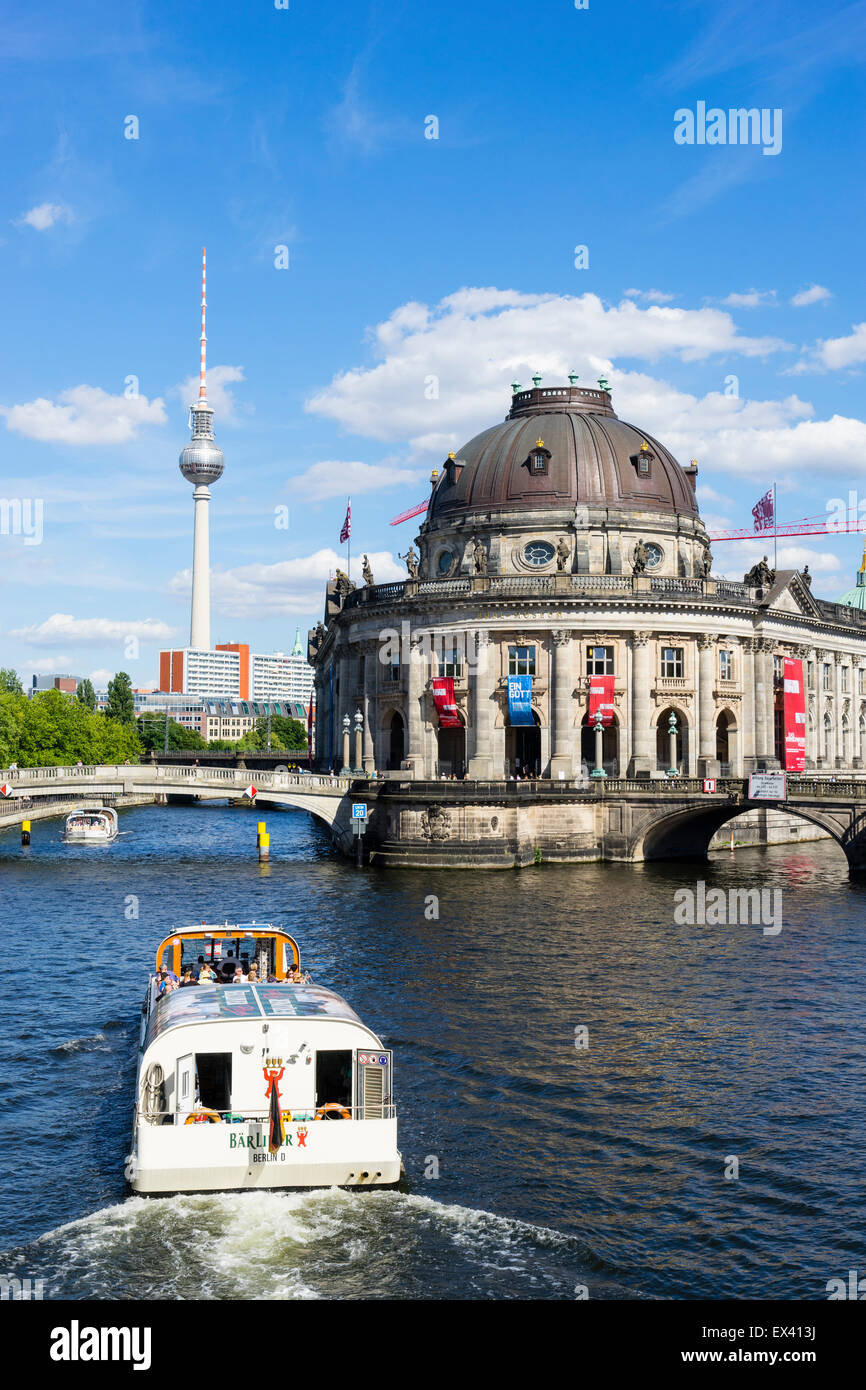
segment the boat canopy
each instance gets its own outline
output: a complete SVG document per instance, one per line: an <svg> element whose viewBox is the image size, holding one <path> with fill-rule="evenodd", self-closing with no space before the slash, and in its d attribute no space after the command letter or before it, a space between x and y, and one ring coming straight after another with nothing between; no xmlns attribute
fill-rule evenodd
<svg viewBox="0 0 866 1390"><path fill-rule="evenodd" d="M188 1024L229 1021L321 1018L345 1020L363 1026L362 1022L344 999L330 990L315 984L275 984L203 985L176 990L162 998L158 1009L151 1010L145 1040L145 1050L158 1038L171 1029Z"/></svg>
<svg viewBox="0 0 866 1390"><path fill-rule="evenodd" d="M300 957L298 945L289 934L269 924L249 923L210 925L202 922L199 926L179 929L163 939L156 952L156 971L163 968L164 957L167 953L166 967L179 976L185 961L201 955L210 963L254 956L263 944L270 947L273 960L273 972L279 980L284 979L291 960L295 969L300 969Z"/></svg>

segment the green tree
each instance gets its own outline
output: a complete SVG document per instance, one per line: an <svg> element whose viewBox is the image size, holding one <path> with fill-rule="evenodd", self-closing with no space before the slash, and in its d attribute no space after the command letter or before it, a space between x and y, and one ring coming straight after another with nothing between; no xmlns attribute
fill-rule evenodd
<svg viewBox="0 0 866 1390"><path fill-rule="evenodd" d="M23 688L20 680L15 670L11 668L0 668L0 691L13 694L19 696L23 694Z"/></svg>
<svg viewBox="0 0 866 1390"><path fill-rule="evenodd" d="M0 690L0 767L7 768L12 761L21 763L20 750L20 735L23 715L27 702L25 697Z"/></svg>
<svg viewBox="0 0 866 1390"><path fill-rule="evenodd" d="M131 684L131 680L128 674L120 671L108 684L108 701L105 713L108 718L122 724L129 725L134 724L134 701Z"/></svg>
<svg viewBox="0 0 866 1390"><path fill-rule="evenodd" d="M151 711L138 718L137 725L140 740L145 749L160 751L165 748L165 715L155 711ZM168 750L199 750L208 747L207 743L197 730L190 729L169 718L168 725Z"/></svg>
<svg viewBox="0 0 866 1390"><path fill-rule="evenodd" d="M285 751L307 748L307 735L305 727L300 721L289 717L273 715L271 719L270 738L271 751ZM239 748L259 751L268 749L268 722L266 716L258 719L255 725L239 742Z"/></svg>
<svg viewBox="0 0 866 1390"><path fill-rule="evenodd" d="M48 690L28 699L20 699L17 755L15 760L25 766L71 765L79 761L89 764L114 763L137 760L141 752L141 746L134 726L125 725L88 710L80 701L57 690Z"/></svg>
<svg viewBox="0 0 866 1390"><path fill-rule="evenodd" d="M84 678L78 685L76 693L76 697L81 704L85 706L88 710L95 712L97 707L97 701L95 689L90 679Z"/></svg>

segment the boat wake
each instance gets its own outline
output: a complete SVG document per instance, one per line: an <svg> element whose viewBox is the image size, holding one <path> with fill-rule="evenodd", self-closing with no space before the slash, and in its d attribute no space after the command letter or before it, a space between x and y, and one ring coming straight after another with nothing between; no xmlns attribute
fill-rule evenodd
<svg viewBox="0 0 866 1390"><path fill-rule="evenodd" d="M59 1056L72 1053L100 1051L109 1051L110 1047L104 1033L100 1032L91 1036L76 1038L57 1045L51 1049L52 1054Z"/></svg>
<svg viewBox="0 0 866 1390"><path fill-rule="evenodd" d="M483 1211L398 1192L353 1193L330 1188L313 1192L180 1195L168 1198L134 1198L58 1228L3 1257L10 1274L19 1271L44 1280L44 1297L125 1299L508 1298L574 1299L578 1284L591 1283L593 1297L606 1296L599 1282L598 1262L579 1238ZM608 1281L607 1296L623 1295Z"/></svg>

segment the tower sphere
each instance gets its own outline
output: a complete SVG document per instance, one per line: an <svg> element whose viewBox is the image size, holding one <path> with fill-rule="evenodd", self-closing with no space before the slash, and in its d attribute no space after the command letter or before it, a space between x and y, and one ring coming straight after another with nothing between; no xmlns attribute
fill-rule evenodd
<svg viewBox="0 0 866 1390"><path fill-rule="evenodd" d="M185 478L194 485L207 485L218 480L224 471L224 455L215 442L213 432L213 411L205 404L197 403L191 407L190 420L193 436L191 440L183 449L179 458L179 468Z"/></svg>

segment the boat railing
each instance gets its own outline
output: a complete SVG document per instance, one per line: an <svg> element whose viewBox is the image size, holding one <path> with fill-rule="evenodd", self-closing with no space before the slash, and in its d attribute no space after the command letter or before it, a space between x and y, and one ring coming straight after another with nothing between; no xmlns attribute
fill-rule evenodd
<svg viewBox="0 0 866 1390"><path fill-rule="evenodd" d="M180 1110L168 1110L149 1112L142 1106L136 1110L136 1120L154 1125L161 1125L170 1122L175 1125L187 1125L212 1123L241 1124L256 1124L267 1128L270 1118L270 1110L213 1110L207 1107L198 1107L190 1111ZM354 1106L338 1106L327 1111L323 1106L301 1108L297 1110L282 1108L284 1124L294 1125L326 1121L330 1118L363 1120L368 1119L395 1119L397 1114L395 1104L382 1103Z"/></svg>

